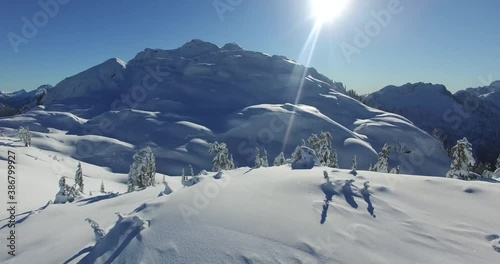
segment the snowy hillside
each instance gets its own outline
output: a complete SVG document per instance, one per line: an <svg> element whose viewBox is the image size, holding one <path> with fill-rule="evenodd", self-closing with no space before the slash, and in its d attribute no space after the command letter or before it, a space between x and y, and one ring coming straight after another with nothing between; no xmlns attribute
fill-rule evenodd
<svg viewBox="0 0 500 264"><path fill-rule="evenodd" d="M388 86L374 93L368 95L364 100L366 104L379 109L399 114L407 118L420 128L440 138L448 148L454 145L458 139L465 137L473 144L474 150L480 161L494 163L500 152L500 87L499 82L493 82L490 86L466 89L458 92L453 95L442 85L424 84L426 83L407 84L400 86Z"/></svg>
<svg viewBox="0 0 500 264"><path fill-rule="evenodd" d="M126 194L126 175L113 173L103 168L82 162L86 193L93 192L93 196L86 196L70 204L51 204L58 189L58 178L64 175L72 178L78 161L67 156L47 149L64 149L72 137L54 136L44 139L44 149L22 147L19 140L8 137L0 137L0 166L6 167L7 150L16 151L19 201L16 229L18 234L16 258L0 253L0 263L429 263L497 263L500 250L500 240L498 200L500 189L496 183L475 181L469 182L446 178L387 174L359 170L355 177L347 170L317 167L311 170L291 170L288 165L258 169L242 168L223 172L221 177L215 177L215 172L200 176L201 181L193 186L183 188L179 177L165 177L173 193L158 195L166 189L162 185ZM0 237L8 237L8 214L3 208L0 212ZM101 179L110 193L99 194ZM329 173L331 185L322 178L324 169ZM93 229L86 219L91 219L99 238L98 243ZM36 140L41 141L45 134L36 134ZM156 174L157 183L161 182L163 174ZM362 186L366 181L370 181L368 191ZM0 180L6 183L6 174L2 173ZM102 140L97 137L90 140Z"/></svg>
<svg viewBox="0 0 500 264"><path fill-rule="evenodd" d="M45 149L66 154L78 160L109 168L114 172L127 174L133 153L140 148L150 145L158 161L158 170L163 173L179 174L181 169L191 163L197 170L211 168L211 158L208 154L208 144L215 141L226 142L238 166L253 165L255 147L267 149L271 160L283 150L287 156L311 134L327 131L332 134L334 148L338 154L340 167L349 168L354 154L359 156L359 168L366 169L377 161L377 154L386 143L392 147L390 167L401 166L401 173L438 176L444 176L451 162L442 147L428 134L415 126L405 118L368 107L347 96L344 86L325 77L312 68L307 68L287 58L245 50L236 44L228 44L222 47L199 40L193 40L174 50L148 49L138 53L134 59L126 63L118 59L112 59L64 80L48 91L42 102L44 106L38 106L23 115L0 119L0 127L15 129L22 125L37 133L33 145ZM48 145L44 140L48 138L65 144Z"/></svg>

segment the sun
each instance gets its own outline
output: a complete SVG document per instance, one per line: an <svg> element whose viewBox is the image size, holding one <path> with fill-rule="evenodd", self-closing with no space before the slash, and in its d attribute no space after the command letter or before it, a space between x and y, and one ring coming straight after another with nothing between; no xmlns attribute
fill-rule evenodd
<svg viewBox="0 0 500 264"><path fill-rule="evenodd" d="M330 22L341 15L349 3L349 0L311 0L312 13L317 23L323 24L329 22Z"/></svg>

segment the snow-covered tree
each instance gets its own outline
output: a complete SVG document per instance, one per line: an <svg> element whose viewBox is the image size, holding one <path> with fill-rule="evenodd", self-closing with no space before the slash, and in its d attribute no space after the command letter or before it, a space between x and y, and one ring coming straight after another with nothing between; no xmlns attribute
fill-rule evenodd
<svg viewBox="0 0 500 264"><path fill-rule="evenodd" d="M264 167L269 167L269 165L267 151L268 150L264 149L263 154L263 156L261 158L261 166Z"/></svg>
<svg viewBox="0 0 500 264"><path fill-rule="evenodd" d="M185 175L185 171L183 167L182 172L181 181L187 181L188 179L189 178Z"/></svg>
<svg viewBox="0 0 500 264"><path fill-rule="evenodd" d="M378 155L378 160L377 162L372 169L373 171L386 173L388 172L389 154L391 149L390 148L387 144L385 144L382 149L380 153Z"/></svg>
<svg viewBox="0 0 500 264"><path fill-rule="evenodd" d="M314 150L317 155L320 153L321 145L321 137L316 134L312 134L307 140L307 145Z"/></svg>
<svg viewBox="0 0 500 264"><path fill-rule="evenodd" d="M60 187L59 193L63 193L64 195L66 188L66 181L64 176L62 176L59 181L59 189Z"/></svg>
<svg viewBox="0 0 500 264"><path fill-rule="evenodd" d="M86 221L90 224L93 229L95 237L96 242L98 242L102 240L106 234L106 232L101 228L100 227L98 223L89 218L86 218L85 221Z"/></svg>
<svg viewBox="0 0 500 264"><path fill-rule="evenodd" d="M463 180L471 180L475 178L470 172L470 168L475 165L475 160L472 153L472 145L468 141L466 137L462 139L457 141L457 144L451 149L452 155L452 162L450 166L450 170L447 174L447 178L455 178Z"/></svg>
<svg viewBox="0 0 500 264"><path fill-rule="evenodd" d="M230 164L230 169L232 170L236 168L235 165L233 158L233 156L231 153L230 157L230 161L229 166Z"/></svg>
<svg viewBox="0 0 500 264"><path fill-rule="evenodd" d="M357 157L355 154L352 161L352 166L351 170L354 172L356 172L357 168Z"/></svg>
<svg viewBox="0 0 500 264"><path fill-rule="evenodd" d="M302 153L301 146L297 146L293 153L292 152L291 159L292 164L294 161L301 160L302 158Z"/></svg>
<svg viewBox="0 0 500 264"><path fill-rule="evenodd" d="M329 184L331 183L331 181L329 177L328 173L325 169L325 171L323 171L323 175L326 182Z"/></svg>
<svg viewBox="0 0 500 264"><path fill-rule="evenodd" d="M256 147L255 152L255 168L257 168L261 167L262 160L261 160L259 148Z"/></svg>
<svg viewBox="0 0 500 264"><path fill-rule="evenodd" d="M286 164L286 160L283 152L281 152L275 159L273 165L276 166L280 166Z"/></svg>
<svg viewBox="0 0 500 264"><path fill-rule="evenodd" d="M209 154L213 155L214 157L212 162L213 166L213 171L216 171L232 169L234 167L234 163L230 160L230 156L227 147L228 146L224 143L220 143L216 142L212 144L211 143L209 150Z"/></svg>
<svg viewBox="0 0 500 264"><path fill-rule="evenodd" d="M144 188L155 185L155 175L156 171L155 162L155 158L150 148L146 146L146 148L139 150L133 157L133 163L130 167L128 182L128 192L133 191L137 188Z"/></svg>
<svg viewBox="0 0 500 264"><path fill-rule="evenodd" d="M496 169L500 169L500 153L499 155L496 162L496 167L495 165Z"/></svg>
<svg viewBox="0 0 500 264"><path fill-rule="evenodd" d="M101 181L100 190L101 193L106 193L104 183L105 182Z"/></svg>
<svg viewBox="0 0 500 264"><path fill-rule="evenodd" d="M370 185L369 186L369 181L365 181L363 185L364 185L364 190L367 191L369 189Z"/></svg>
<svg viewBox="0 0 500 264"><path fill-rule="evenodd" d="M81 163L79 162L77 166L77 169L75 175L75 185L78 186L78 191L82 193L83 193L84 189L83 176L82 172Z"/></svg>
<svg viewBox="0 0 500 264"><path fill-rule="evenodd" d="M368 168L369 171L373 171L373 166L371 162L369 165L369 170Z"/></svg>
<svg viewBox="0 0 500 264"><path fill-rule="evenodd" d="M151 186L155 186L155 182L156 166L155 157L150 147L146 147L144 151L145 151L145 173L144 177L145 181L146 182L145 187Z"/></svg>
<svg viewBox="0 0 500 264"><path fill-rule="evenodd" d="M399 164L396 168L396 174L400 174L401 170L400 171L400 167Z"/></svg>
<svg viewBox="0 0 500 264"><path fill-rule="evenodd" d="M22 127L22 126L18 128L17 134L18 136L23 143L26 147L31 146L31 135L28 127Z"/></svg>
<svg viewBox="0 0 500 264"><path fill-rule="evenodd" d="M338 161L338 157L337 152L333 152L332 158L332 162L330 167L335 168L339 168Z"/></svg>
<svg viewBox="0 0 500 264"><path fill-rule="evenodd" d="M195 176L194 170L191 164L187 165L189 166L191 175L192 177L196 177Z"/></svg>

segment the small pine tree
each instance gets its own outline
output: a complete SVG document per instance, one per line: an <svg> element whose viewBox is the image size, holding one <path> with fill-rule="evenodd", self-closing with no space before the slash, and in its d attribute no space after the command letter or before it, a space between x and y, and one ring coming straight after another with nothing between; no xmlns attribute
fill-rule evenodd
<svg viewBox="0 0 500 264"><path fill-rule="evenodd" d="M62 176L59 181L59 186L60 190L59 193L64 194L65 194L66 186L66 180L64 176Z"/></svg>
<svg viewBox="0 0 500 264"><path fill-rule="evenodd" d="M400 167L399 164L396 168L396 174L400 174L401 170L400 172Z"/></svg>
<svg viewBox="0 0 500 264"><path fill-rule="evenodd" d="M268 150L264 149L263 154L263 156L261 158L261 166L264 167L269 167L269 165L267 151Z"/></svg>
<svg viewBox="0 0 500 264"><path fill-rule="evenodd" d="M233 158L233 156L231 153L230 158L230 169L232 170L236 168L235 165Z"/></svg>
<svg viewBox="0 0 500 264"><path fill-rule="evenodd" d="M259 149L256 146L255 153L255 168L257 168L261 167L261 161L262 161L260 157Z"/></svg>
<svg viewBox="0 0 500 264"><path fill-rule="evenodd" d="M194 170L191 164L187 165L189 166L191 175L193 178L195 177Z"/></svg>
<svg viewBox="0 0 500 264"><path fill-rule="evenodd" d="M337 152L333 152L332 157L332 163L330 167L335 168L339 168L338 161L338 157Z"/></svg>
<svg viewBox="0 0 500 264"><path fill-rule="evenodd" d="M473 178L472 174L469 172L471 167L475 165L475 160L472 153L472 145L468 142L467 138L463 138L462 140L458 140L456 145L452 149L452 162L450 166L450 170L447 174L447 178L455 178L463 180L472 180Z"/></svg>
<svg viewBox="0 0 500 264"><path fill-rule="evenodd" d="M292 163L296 161L301 160L303 158L302 155L302 150L300 146L297 146L293 153L292 152L291 161Z"/></svg>
<svg viewBox="0 0 500 264"><path fill-rule="evenodd" d="M213 155L214 157L212 162L213 166L213 171L217 171L230 169L235 166L234 165L234 161L233 163L229 158L229 154L226 143L220 143L216 142L212 144L211 143L209 150L209 154Z"/></svg>
<svg viewBox="0 0 500 264"><path fill-rule="evenodd" d="M78 186L78 191L82 193L84 192L83 174L82 173L81 163L79 162L77 166L77 170L75 174L75 186Z"/></svg>
<svg viewBox="0 0 500 264"><path fill-rule="evenodd" d="M373 171L373 166L371 162L369 165L369 171Z"/></svg>
<svg viewBox="0 0 500 264"><path fill-rule="evenodd" d="M327 171L325 171L327 170L323 171L324 178L327 183L331 183L329 176Z"/></svg>
<svg viewBox="0 0 500 264"><path fill-rule="evenodd" d="M286 164L286 160L284 156L284 154L282 151L275 159L273 165L276 166L280 166Z"/></svg>
<svg viewBox="0 0 500 264"><path fill-rule="evenodd" d="M31 146L31 135L28 127L24 127L20 126L17 132L18 136L23 143L26 147Z"/></svg>
<svg viewBox="0 0 500 264"><path fill-rule="evenodd" d="M499 155L496 162L496 167L495 165L496 169L500 169L500 153Z"/></svg>
<svg viewBox="0 0 500 264"><path fill-rule="evenodd" d="M182 172L182 176L181 180L183 181L187 181L188 179L186 175L185 177L185 171L183 167Z"/></svg>
<svg viewBox="0 0 500 264"><path fill-rule="evenodd" d="M105 182L101 181L100 189L100 193L106 193L104 183Z"/></svg>
<svg viewBox="0 0 500 264"><path fill-rule="evenodd" d="M162 184L165 184L166 183L166 179L164 174L162 180Z"/></svg>
<svg viewBox="0 0 500 264"><path fill-rule="evenodd" d="M357 157L355 154L352 162L352 171L354 171L354 173L357 169Z"/></svg>
<svg viewBox="0 0 500 264"><path fill-rule="evenodd" d="M381 172L386 173L388 172L389 154L391 149L390 148L387 144L385 144L382 149L382 150L378 155L378 160L374 167L373 166L373 171Z"/></svg>

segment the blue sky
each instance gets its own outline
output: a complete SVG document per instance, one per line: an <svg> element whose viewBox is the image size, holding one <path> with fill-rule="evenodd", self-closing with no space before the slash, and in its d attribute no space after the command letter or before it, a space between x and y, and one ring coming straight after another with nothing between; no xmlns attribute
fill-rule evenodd
<svg viewBox="0 0 500 264"><path fill-rule="evenodd" d="M60 4L58 12L52 17L48 16L46 25L38 28L36 35L19 45L17 54L9 38L9 32L22 36L23 16L33 22L33 16L43 10L35 0L3 1L0 14L0 90L7 91L22 89L31 90L44 83L55 85L61 80L113 57L128 61L146 47L155 48L174 49L194 38L205 40L221 46L226 43L236 42L246 49L285 56L303 62L301 51L315 23L310 11L310 0L215 0L224 3L237 3L220 17L211 0L145 0L141 1L109 0L104 1L90 0L83 1L67 0L65 5ZM367 93L391 84L400 85L409 82L424 82L443 83L451 91L483 85L478 78L493 75L493 79L500 79L500 36L499 19L500 2L493 0L470 1L434 0L350 0L349 6L341 16L331 23L323 25L310 65L333 80L344 82L349 89L354 89L361 93ZM364 32L367 25L376 20L371 13L387 10L390 1L398 1L403 11L391 15L391 21L370 39L370 44L360 49L347 60L341 46L353 45L358 29ZM57 0L40 0L46 2Z"/></svg>

